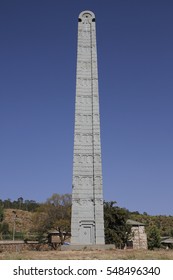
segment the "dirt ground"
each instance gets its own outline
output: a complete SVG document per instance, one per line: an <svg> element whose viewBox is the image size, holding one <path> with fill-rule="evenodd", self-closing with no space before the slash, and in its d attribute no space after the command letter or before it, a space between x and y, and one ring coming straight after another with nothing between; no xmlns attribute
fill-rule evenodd
<svg viewBox="0 0 173 280"><path fill-rule="evenodd" d="M94 251L57 251L53 250L51 251L27 251L11 253L7 252L1 252L0 255L0 260L119 260L145 260L173 260L173 250L163 250L151 251L147 250L143 251L137 250L116 250L98 251L100 250Z"/></svg>

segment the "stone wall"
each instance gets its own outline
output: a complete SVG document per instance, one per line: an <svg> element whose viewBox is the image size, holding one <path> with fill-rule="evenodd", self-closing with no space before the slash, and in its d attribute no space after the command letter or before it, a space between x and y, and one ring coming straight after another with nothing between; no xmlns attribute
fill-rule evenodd
<svg viewBox="0 0 173 280"><path fill-rule="evenodd" d="M28 250L48 250L49 248L47 244L40 244L37 242L33 242L15 241L7 241L1 240L0 243L0 252L5 252L3 251L12 252L18 252Z"/></svg>
<svg viewBox="0 0 173 280"><path fill-rule="evenodd" d="M145 227L141 225L139 226L132 226L131 230L132 234L133 249L147 249L148 245L147 247L147 236L145 231Z"/></svg>

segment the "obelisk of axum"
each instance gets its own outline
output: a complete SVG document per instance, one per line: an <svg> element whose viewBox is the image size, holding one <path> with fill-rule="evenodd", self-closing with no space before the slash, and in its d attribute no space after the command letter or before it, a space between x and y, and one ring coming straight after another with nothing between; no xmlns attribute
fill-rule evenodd
<svg viewBox="0 0 173 280"><path fill-rule="evenodd" d="M100 133L100 122L99 107L98 84L97 60L96 39L95 14L90 11L84 11L80 13L78 21L78 35L77 58L76 94L75 111L74 149L73 166L72 202L71 236L71 244L105 244L104 233L103 205L102 182L102 165L101 156Z"/></svg>

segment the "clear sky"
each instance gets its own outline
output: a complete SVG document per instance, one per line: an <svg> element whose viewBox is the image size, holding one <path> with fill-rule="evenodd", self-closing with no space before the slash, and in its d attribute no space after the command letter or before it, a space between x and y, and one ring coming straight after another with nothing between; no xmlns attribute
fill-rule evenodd
<svg viewBox="0 0 173 280"><path fill-rule="evenodd" d="M72 177L73 145L75 98L75 87L77 34L78 14L84 10L92 10L96 16L99 80L103 174L104 199L108 201L115 200L120 207L124 207L132 211L147 212L151 214L162 214L173 215L173 36L173 1L165 0L62 0L0 0L0 198L5 199L9 198L13 200L21 196L25 199L32 199L40 202L44 201L54 193L71 193Z"/></svg>

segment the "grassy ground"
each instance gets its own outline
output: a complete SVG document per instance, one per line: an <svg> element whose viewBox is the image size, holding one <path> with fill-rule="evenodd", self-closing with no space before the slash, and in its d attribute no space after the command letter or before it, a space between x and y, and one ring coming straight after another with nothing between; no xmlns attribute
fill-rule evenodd
<svg viewBox="0 0 173 280"><path fill-rule="evenodd" d="M102 251L96 250L98 251L28 251L12 253L5 252L1 252L0 255L0 260L115 260L117 259L122 260L158 260L173 260L173 250L143 251L137 250L139 251L131 250L112 250Z"/></svg>

